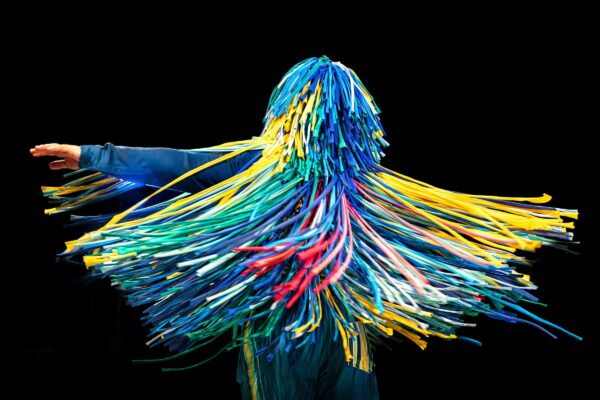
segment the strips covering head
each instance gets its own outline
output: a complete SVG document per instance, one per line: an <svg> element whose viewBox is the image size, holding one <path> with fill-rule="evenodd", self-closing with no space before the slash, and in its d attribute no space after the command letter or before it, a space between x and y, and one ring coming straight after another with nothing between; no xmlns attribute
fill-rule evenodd
<svg viewBox="0 0 600 400"><path fill-rule="evenodd" d="M338 62L333 62L324 56L320 58L311 58L296 65L286 74L274 90L270 99L267 113L264 119L265 125L263 135L276 139L276 147L281 150L280 166L288 165L292 168L314 174L329 176L333 174L355 175L361 170L372 169L373 164L380 161L382 154L381 147L389 144L383 139L384 131L377 114L379 110L371 96L354 71Z"/></svg>

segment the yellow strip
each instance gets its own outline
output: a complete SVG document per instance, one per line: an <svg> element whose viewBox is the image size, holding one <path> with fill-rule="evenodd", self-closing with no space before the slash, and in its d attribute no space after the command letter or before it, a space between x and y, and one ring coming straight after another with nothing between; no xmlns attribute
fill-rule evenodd
<svg viewBox="0 0 600 400"><path fill-rule="evenodd" d="M339 332L342 338L342 342L346 358L346 362L350 362L353 358L347 342L347 334L345 329L339 319L335 318L336 323ZM341 319L345 320L337 305L333 299L333 297L330 292L329 287L327 287L324 289L326 293L326 297L328 300L334 307Z"/></svg>
<svg viewBox="0 0 600 400"><path fill-rule="evenodd" d="M358 329L360 330L361 350L361 368L365 371L367 371L368 367L367 358L368 358L367 347L367 339L362 323L359 322L357 325L358 325Z"/></svg>
<svg viewBox="0 0 600 400"><path fill-rule="evenodd" d="M259 398L255 381L255 373L252 352L250 346L249 332L250 332L249 326L251 321L248 321L244 330L244 350L248 366L249 381L251 388L252 400L258 400Z"/></svg>

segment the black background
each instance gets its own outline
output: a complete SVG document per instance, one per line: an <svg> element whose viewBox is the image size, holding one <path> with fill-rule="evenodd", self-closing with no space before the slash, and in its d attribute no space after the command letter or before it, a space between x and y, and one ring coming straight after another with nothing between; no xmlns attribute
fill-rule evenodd
<svg viewBox="0 0 600 400"><path fill-rule="evenodd" d="M3 3L2 8L2 266L2 390L4 399L38 395L77 398L91 394L154 399L165 390L174 398L206 398L213 389L224 399L240 398L235 376L237 350L189 372L162 374L157 366L132 367L130 360L165 355L165 350L144 347L146 330L139 322L140 310L129 308L106 280L83 284L84 267L53 260L74 233L62 228L63 216L46 216L39 186L64 183L61 173L47 169L48 159L33 159L27 149L39 143L102 144L196 148L259 135L270 91L292 65L308 57L325 55L354 69L378 102L389 143L383 164L416 178L452 190L484 194L532 196L550 193L556 206L581 210L575 238L581 241L579 257L544 248L532 257L540 260L531 269L532 280L540 286L537 294L549 307L527 306L538 314L584 337L583 343L559 333L557 341L530 327L477 318L478 327L460 332L484 342L484 347L433 339L425 352L408 343L391 343L392 350L378 349L375 360L381 399L405 398L413 390L427 397L474 398L490 394L525 396L566 390L576 399L588 388L595 334L590 323L596 318L592 228L596 157L589 137L597 134L597 92L594 77L598 13L591 5L486 3L375 5L355 4L242 4L86 3ZM216 346L185 360L185 366L212 354Z"/></svg>

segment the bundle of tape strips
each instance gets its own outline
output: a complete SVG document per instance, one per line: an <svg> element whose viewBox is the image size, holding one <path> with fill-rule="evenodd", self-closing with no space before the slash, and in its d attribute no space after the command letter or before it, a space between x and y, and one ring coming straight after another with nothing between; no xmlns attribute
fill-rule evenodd
<svg viewBox="0 0 600 400"><path fill-rule="evenodd" d="M459 328L474 325L464 318L482 314L495 319L529 324L553 336L555 330L581 338L525 309L521 304L538 302L532 291L537 287L517 268L531 262L523 255L542 246L565 247L572 239L573 222L562 218L577 219L577 211L539 205L550 201L550 195L532 198L466 194L438 188L381 166L382 148L388 146L374 100L353 70L324 56L310 58L294 65L272 92L261 135L249 139L196 150L227 152L224 156L188 172L124 211L107 217L103 226L67 243L61 257L79 256L97 276L109 276L114 285L125 292L131 305L144 307L144 321L152 328L148 345L164 344L178 356L195 350L228 331L234 335L226 350L243 345L245 336L238 329L252 323L251 336L274 339L256 352L269 352L307 345L318 332L324 309L332 314L348 360L352 357L345 338L358 334L355 323L360 320L370 335L385 337L400 334L424 349L428 337L476 341L456 334ZM97 172L87 174L58 187L42 187L42 191L56 206L44 211L48 214L69 212L90 203L117 196L140 185ZM152 201L156 195L193 174L251 149L260 150L261 155L241 173L199 192L178 194L166 200ZM85 174L85 168L65 175Z"/></svg>

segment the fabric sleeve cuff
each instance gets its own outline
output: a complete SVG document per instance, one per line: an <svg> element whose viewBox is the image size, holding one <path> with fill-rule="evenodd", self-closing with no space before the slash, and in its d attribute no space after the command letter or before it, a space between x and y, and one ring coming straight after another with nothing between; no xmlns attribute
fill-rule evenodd
<svg viewBox="0 0 600 400"><path fill-rule="evenodd" d="M100 145L80 145L81 152L80 157L80 168L94 168L97 164L100 157L100 153L102 146Z"/></svg>

